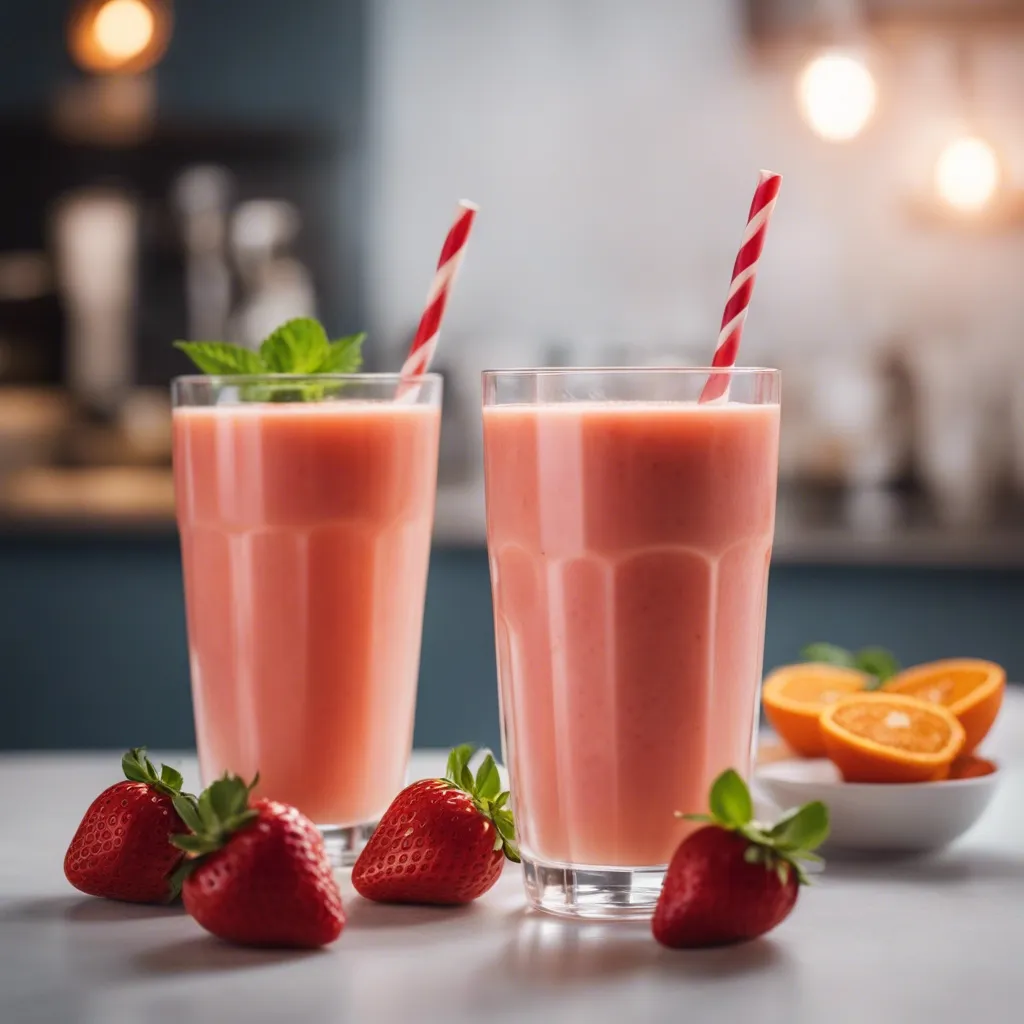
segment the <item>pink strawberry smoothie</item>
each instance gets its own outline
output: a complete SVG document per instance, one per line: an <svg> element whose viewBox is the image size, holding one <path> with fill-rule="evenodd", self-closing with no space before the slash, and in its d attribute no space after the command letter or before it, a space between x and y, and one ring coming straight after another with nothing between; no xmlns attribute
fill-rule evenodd
<svg viewBox="0 0 1024 1024"><path fill-rule="evenodd" d="M294 804L319 825L347 826L376 820L401 788L411 745L426 581L435 497L440 409L389 402L340 401L328 403L258 404L213 408L178 408L174 414L174 455L177 508L183 558L191 671L199 756L205 782L228 770L248 778L260 771L259 795Z"/></svg>
<svg viewBox="0 0 1024 1024"><path fill-rule="evenodd" d="M727 766L749 773L762 659L768 570L773 538L778 455L779 405L577 402L485 407L484 426L488 533L504 736L519 838L525 856L547 862L599 866L653 866L665 864L689 828L673 812L704 812L710 783Z"/></svg>

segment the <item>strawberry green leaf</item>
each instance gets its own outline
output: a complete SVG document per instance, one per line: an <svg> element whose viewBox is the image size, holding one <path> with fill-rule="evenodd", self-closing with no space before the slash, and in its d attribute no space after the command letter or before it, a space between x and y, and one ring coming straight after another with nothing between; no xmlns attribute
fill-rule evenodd
<svg viewBox="0 0 1024 1024"><path fill-rule="evenodd" d="M173 837L174 845L183 851L191 853L195 855L200 855L211 852L215 848L206 837L197 835L178 834Z"/></svg>
<svg viewBox="0 0 1024 1024"><path fill-rule="evenodd" d="M477 749L469 743L453 748L449 755L445 779L450 784L471 796L478 812L493 823L498 837L495 841L494 849L503 848L506 858L519 863L519 854L516 844L516 834L512 810L506 806L510 797L507 791L500 792L500 774L492 754L487 751L474 777L469 763Z"/></svg>
<svg viewBox="0 0 1024 1024"><path fill-rule="evenodd" d="M476 773L475 787L478 796L483 799L492 800L498 795L501 785L499 773L492 754L487 754Z"/></svg>
<svg viewBox="0 0 1024 1024"><path fill-rule="evenodd" d="M848 650L836 645L825 642L816 642L805 646L800 653L804 661L821 663L850 668L856 667L854 655Z"/></svg>
<svg viewBox="0 0 1024 1024"><path fill-rule="evenodd" d="M161 794L172 797L181 792L183 778L178 770L163 764L159 773L153 763L146 755L145 748L131 748L123 755L121 763L125 777L131 781L143 783L151 787Z"/></svg>
<svg viewBox="0 0 1024 1024"><path fill-rule="evenodd" d="M445 778L461 787L463 780L463 771L477 749L474 745L463 744L452 749L449 755Z"/></svg>
<svg viewBox="0 0 1024 1024"><path fill-rule="evenodd" d="M802 855L803 851L812 851L823 843L829 834L829 817L827 808L822 802L816 801L787 812L768 832L768 837L775 847L781 850Z"/></svg>
<svg viewBox="0 0 1024 1024"><path fill-rule="evenodd" d="M171 836L171 843L192 856L182 866L176 877L180 883L203 857L221 848L233 834L259 816L257 811L248 807L248 799L255 782L247 784L237 776L225 774L204 790L192 807L187 801L175 800L175 807L185 824L192 830L192 834L176 834Z"/></svg>
<svg viewBox="0 0 1024 1024"><path fill-rule="evenodd" d="M363 332L338 339L329 343L328 349L316 371L320 373L356 373L361 369L363 361L361 347L367 335Z"/></svg>
<svg viewBox="0 0 1024 1024"><path fill-rule="evenodd" d="M196 342L176 341L173 346L185 353L203 373L215 375L252 375L266 372L267 368L257 353L243 346L222 342Z"/></svg>
<svg viewBox="0 0 1024 1024"><path fill-rule="evenodd" d="M274 373L309 374L317 372L329 354L330 348L326 333L318 321L308 318L300 318L288 321L270 334L260 347L259 356L267 371Z"/></svg>
<svg viewBox="0 0 1024 1024"><path fill-rule="evenodd" d="M144 754L145 748L132 748L122 756L122 769L125 776L130 781L146 783L150 783L153 777L146 767L146 760Z"/></svg>
<svg viewBox="0 0 1024 1024"><path fill-rule="evenodd" d="M721 824L732 827L740 827L749 823L753 815L753 806L749 790L741 777L732 769L726 769L713 783L709 797L709 808L714 818Z"/></svg>
<svg viewBox="0 0 1024 1024"><path fill-rule="evenodd" d="M197 809L196 798L188 794L178 794L173 799L173 806L184 824L194 833L201 832L203 828Z"/></svg>

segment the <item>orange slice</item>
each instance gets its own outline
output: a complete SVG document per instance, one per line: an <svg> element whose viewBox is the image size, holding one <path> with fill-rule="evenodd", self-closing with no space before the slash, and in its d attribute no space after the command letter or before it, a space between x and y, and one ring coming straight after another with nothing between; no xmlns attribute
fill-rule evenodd
<svg viewBox="0 0 1024 1024"><path fill-rule="evenodd" d="M961 751L965 741L965 731L956 716L945 706L905 695L876 691L847 697L827 708L821 715L820 728L827 755L836 765L847 782L894 783L933 781L947 777L951 764Z"/></svg>
<svg viewBox="0 0 1024 1024"><path fill-rule="evenodd" d="M950 766L947 778L951 780L975 778L994 773L997 769L996 764L990 760L973 755L967 755L956 758Z"/></svg>
<svg viewBox="0 0 1024 1024"><path fill-rule="evenodd" d="M946 706L960 721L967 733L963 754L971 753L988 733L1000 710L1006 683L1006 673L1002 667L992 662L975 659L949 659L915 666L905 670L894 677L886 685L886 691L913 696Z"/></svg>
<svg viewBox="0 0 1024 1024"><path fill-rule="evenodd" d="M852 669L817 663L804 663L782 667L771 673L763 683L762 700L766 716L776 732L797 754L806 757L824 757L825 753L818 722L822 711L839 700L864 688L867 678L861 673Z"/></svg>

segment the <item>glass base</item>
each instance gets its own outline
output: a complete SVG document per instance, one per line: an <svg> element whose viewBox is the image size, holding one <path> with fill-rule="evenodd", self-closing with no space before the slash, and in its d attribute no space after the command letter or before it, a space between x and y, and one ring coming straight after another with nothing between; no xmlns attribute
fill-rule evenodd
<svg viewBox="0 0 1024 1024"><path fill-rule="evenodd" d="M632 920L649 918L653 915L665 875L666 866L642 867L585 867L543 862L524 855L522 861L527 898L533 908L558 916L597 920Z"/></svg>
<svg viewBox="0 0 1024 1024"><path fill-rule="evenodd" d="M324 841L330 862L334 868L347 868L353 865L377 826L377 821L353 826L340 826L326 825L318 826Z"/></svg>

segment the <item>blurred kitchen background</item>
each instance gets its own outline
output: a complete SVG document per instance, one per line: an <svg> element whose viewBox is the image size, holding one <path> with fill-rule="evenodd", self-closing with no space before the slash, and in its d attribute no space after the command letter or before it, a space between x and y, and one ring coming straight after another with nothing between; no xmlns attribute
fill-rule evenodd
<svg viewBox="0 0 1024 1024"><path fill-rule="evenodd" d="M438 364L446 378L440 493L424 637L417 743L498 742L494 658L480 479L479 370L523 364L701 364L709 359L749 198L762 165L786 176L744 341L743 362L782 368L785 398L779 520L769 606L766 668L793 659L808 640L892 647L905 662L957 655L995 658L1024 681L1024 1L1020 0L522 0L515 4L439 0L0 0L0 673L6 697L0 748L192 745L183 604L170 475L168 380L189 366L169 345L174 338L256 340L288 315L318 315L333 334L369 329L368 368L396 369L414 330L443 234L460 196L479 201L482 211L446 322Z"/></svg>

